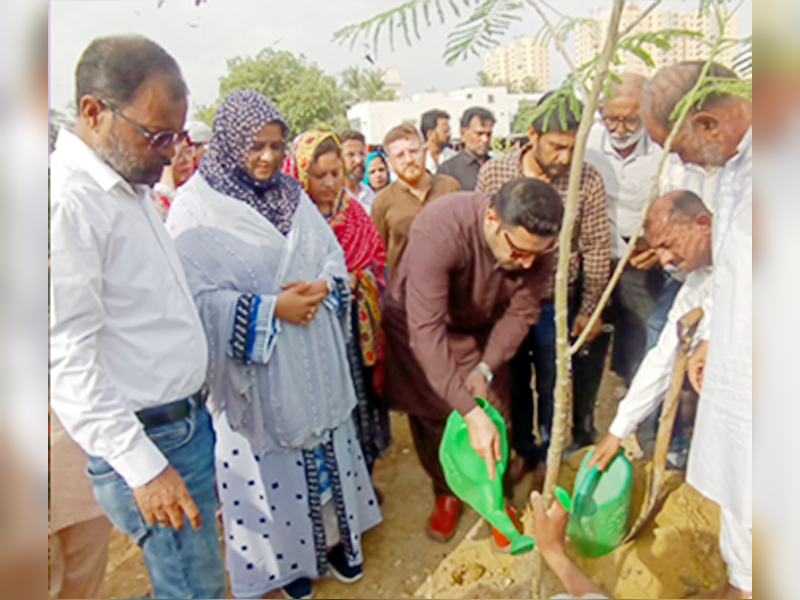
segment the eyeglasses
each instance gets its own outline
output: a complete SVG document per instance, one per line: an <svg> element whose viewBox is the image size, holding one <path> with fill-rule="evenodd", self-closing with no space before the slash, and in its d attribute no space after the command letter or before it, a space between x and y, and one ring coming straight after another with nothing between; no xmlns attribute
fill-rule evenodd
<svg viewBox="0 0 800 600"><path fill-rule="evenodd" d="M641 124L641 118L637 117L631 117L621 118L610 116L604 116L603 120L606 126L610 129L616 129L619 124L623 124L628 131L636 131Z"/></svg>
<svg viewBox="0 0 800 600"><path fill-rule="evenodd" d="M554 245L542 251L533 251L521 248L515 245L512 241L507 231L503 231L503 236L511 251L511 259L519 259L534 258L552 253L556 250L556 246Z"/></svg>
<svg viewBox="0 0 800 600"><path fill-rule="evenodd" d="M125 115L117 108L106 100L100 99L101 105L107 108L131 125L135 130L147 139L152 149L157 152L162 152L167 150L184 140L188 138L188 132L184 130L179 132L171 131L164 131L153 133L129 118Z"/></svg>

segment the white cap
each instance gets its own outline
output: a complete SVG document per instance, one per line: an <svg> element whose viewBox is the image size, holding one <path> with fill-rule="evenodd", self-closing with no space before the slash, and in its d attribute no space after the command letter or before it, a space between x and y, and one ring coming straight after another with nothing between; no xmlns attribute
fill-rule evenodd
<svg viewBox="0 0 800 600"><path fill-rule="evenodd" d="M200 121L189 121L186 125L190 140L195 144L207 143L212 138L212 129L206 124Z"/></svg>

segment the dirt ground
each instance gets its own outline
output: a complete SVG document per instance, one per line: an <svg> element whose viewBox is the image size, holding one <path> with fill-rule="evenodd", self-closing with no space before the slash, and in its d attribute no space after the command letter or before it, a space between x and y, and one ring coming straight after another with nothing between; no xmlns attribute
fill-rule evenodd
<svg viewBox="0 0 800 600"><path fill-rule="evenodd" d="M385 495L382 525L364 535L365 577L355 585L344 585L330 578L315 583L315 598L345 598L354 599L411 598L448 554L457 547L477 521L477 515L471 510L466 510L457 535L446 545L427 539L424 529L427 518L434 505L428 478L417 461L405 415L393 415L392 422L395 442L385 458L376 467L374 479ZM147 598L149 582L139 549L116 530L112 542L105 591L108 598ZM607 370L600 392L595 419L600 436L604 435L613 417L618 400L620 380ZM518 487L515 502L518 508L522 508L533 479L530 474ZM477 539L488 536L486 525ZM266 598L282 597L277 593ZM466 574L467 579L475 574Z"/></svg>

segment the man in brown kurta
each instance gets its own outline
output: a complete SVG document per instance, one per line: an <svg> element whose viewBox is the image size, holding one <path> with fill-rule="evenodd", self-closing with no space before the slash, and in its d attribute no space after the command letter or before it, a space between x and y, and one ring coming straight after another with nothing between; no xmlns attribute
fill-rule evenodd
<svg viewBox="0 0 800 600"><path fill-rule="evenodd" d="M394 278L395 268L406 246L412 222L422 209L438 197L461 190L458 182L452 177L445 175L433 175L425 169L426 148L418 131L412 125L402 124L389 131L384 139L384 145L390 165L399 178L378 194L373 205L371 214L387 251L387 263L390 279Z"/></svg>
<svg viewBox="0 0 800 600"><path fill-rule="evenodd" d="M419 214L411 226L408 244L386 298L383 317L387 344L386 396L392 408L407 412L420 461L433 480L436 506L427 525L429 536L445 541L455 534L462 506L447 486L438 458L438 449L449 413L456 409L466 418L473 447L486 462L491 477L499 457L499 434L474 397L488 398L506 417L509 413L507 361L513 356L539 314L540 299L552 276L556 254L553 250L563 214L563 205L557 191L545 182L522 178L505 185L497 194L459 192L442 197Z"/></svg>

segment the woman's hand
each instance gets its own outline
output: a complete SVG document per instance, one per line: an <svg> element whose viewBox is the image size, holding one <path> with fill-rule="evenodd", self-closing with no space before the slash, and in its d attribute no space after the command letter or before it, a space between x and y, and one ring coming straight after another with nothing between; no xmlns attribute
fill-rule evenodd
<svg viewBox="0 0 800 600"><path fill-rule="evenodd" d="M275 310L275 317L296 325L307 326L317 313L319 304L328 294L327 282L323 280L312 282L292 282L282 286L285 291L278 295Z"/></svg>

